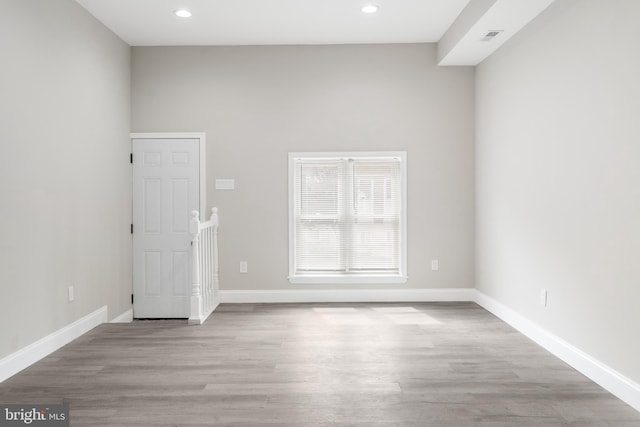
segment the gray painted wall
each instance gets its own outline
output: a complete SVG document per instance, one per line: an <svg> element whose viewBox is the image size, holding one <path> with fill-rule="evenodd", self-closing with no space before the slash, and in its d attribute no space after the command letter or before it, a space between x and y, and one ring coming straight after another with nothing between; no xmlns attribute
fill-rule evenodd
<svg viewBox="0 0 640 427"><path fill-rule="evenodd" d="M130 166L127 162L130 144L128 139L130 112L130 48L72 0L11 0L2 2L0 17L0 119L0 358L32 343L107 304L111 318L130 308L131 278L131 240L128 230L131 213ZM67 303L67 286L75 286L75 302Z"/></svg>
<svg viewBox="0 0 640 427"><path fill-rule="evenodd" d="M220 208L221 289L326 289L326 286L292 285L288 283L287 156L288 151L355 150L406 150L408 154L408 283L404 285L380 285L375 287L440 288L472 287L474 282L474 189L473 144L474 68L440 68L436 67L436 46L431 44L410 45L233 47L137 47L132 48L132 127L134 132L204 131L207 135L207 205ZM236 191L215 191L215 178L232 178L236 180ZM431 272L429 261L432 257L440 260L440 272ZM248 260L249 274L238 274L240 260ZM341 289L374 286L353 286L341 285Z"/></svg>
<svg viewBox="0 0 640 427"><path fill-rule="evenodd" d="M640 383L640 350L638 306L640 299L640 225L640 79L640 60L637 43L640 38L640 2L624 0L558 0L526 28L477 68L477 164L476 192L477 202L477 288L633 380ZM544 308L537 302L540 288L548 289L549 306Z"/></svg>

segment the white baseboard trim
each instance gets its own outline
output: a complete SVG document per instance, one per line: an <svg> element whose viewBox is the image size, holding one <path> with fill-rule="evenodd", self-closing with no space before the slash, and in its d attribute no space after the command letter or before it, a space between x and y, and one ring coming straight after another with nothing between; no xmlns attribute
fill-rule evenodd
<svg viewBox="0 0 640 427"><path fill-rule="evenodd" d="M133 311L134 310L130 309L121 314L109 322L111 323L131 323L133 320Z"/></svg>
<svg viewBox="0 0 640 427"><path fill-rule="evenodd" d="M513 327L526 336L540 345L548 351L574 368L635 409L640 411L640 384L636 383L605 364L599 361L516 312L481 292L476 290L475 302Z"/></svg>
<svg viewBox="0 0 640 427"><path fill-rule="evenodd" d="M104 306L99 309L27 346L1 359L0 360L0 383L12 376L45 357L77 338L99 325L107 321L107 306Z"/></svg>
<svg viewBox="0 0 640 427"><path fill-rule="evenodd" d="M220 290L220 303L308 303L339 302L421 302L474 301L476 291L472 288L457 288L445 289L377 289L317 290L302 289L298 290Z"/></svg>
<svg viewBox="0 0 640 427"><path fill-rule="evenodd" d="M510 325L635 409L640 411L640 385L509 308L474 288L454 288L452 289L407 289L299 290L242 290L238 291L220 290L220 303L283 303L306 302L434 302L473 301ZM107 305L0 360L0 383L101 324L107 321ZM122 323L131 322L133 318L133 310L128 310L111 321L111 323Z"/></svg>

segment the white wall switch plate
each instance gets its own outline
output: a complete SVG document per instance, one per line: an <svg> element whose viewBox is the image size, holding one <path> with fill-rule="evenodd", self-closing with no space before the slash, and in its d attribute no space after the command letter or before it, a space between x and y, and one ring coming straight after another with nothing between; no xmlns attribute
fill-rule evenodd
<svg viewBox="0 0 640 427"><path fill-rule="evenodd" d="M240 264L240 273L248 273L248 262L246 261L241 261Z"/></svg>
<svg viewBox="0 0 640 427"><path fill-rule="evenodd" d="M215 180L216 190L234 190L235 188L235 180L233 179L217 179Z"/></svg>
<svg viewBox="0 0 640 427"><path fill-rule="evenodd" d="M74 300L74 288L73 286L69 286L68 289L68 300L69 302L73 302Z"/></svg>
<svg viewBox="0 0 640 427"><path fill-rule="evenodd" d="M437 260L431 260L431 269L434 271L438 271L439 269L439 261Z"/></svg>

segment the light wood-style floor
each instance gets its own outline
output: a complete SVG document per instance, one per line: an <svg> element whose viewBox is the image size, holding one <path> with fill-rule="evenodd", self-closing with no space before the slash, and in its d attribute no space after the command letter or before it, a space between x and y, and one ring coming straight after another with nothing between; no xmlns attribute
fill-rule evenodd
<svg viewBox="0 0 640 427"><path fill-rule="evenodd" d="M478 306L472 303L404 303L384 304L357 303L351 304L263 304L221 305L203 326L187 326L185 320L136 321L131 324L104 324L0 385L0 403L69 403L72 426L122 425L140 426L213 425L323 425L510 426L602 426L621 427L640 426L640 414Z"/></svg>

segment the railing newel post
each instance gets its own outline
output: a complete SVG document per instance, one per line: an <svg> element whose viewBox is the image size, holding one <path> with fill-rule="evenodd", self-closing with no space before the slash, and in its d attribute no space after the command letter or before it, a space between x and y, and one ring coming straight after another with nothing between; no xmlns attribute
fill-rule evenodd
<svg viewBox="0 0 640 427"><path fill-rule="evenodd" d="M198 323L202 313L201 289L200 276L200 229L199 212L195 210L191 212L192 216L190 223L190 233L192 237L191 254L191 265L192 285L190 301L190 314L189 323Z"/></svg>

